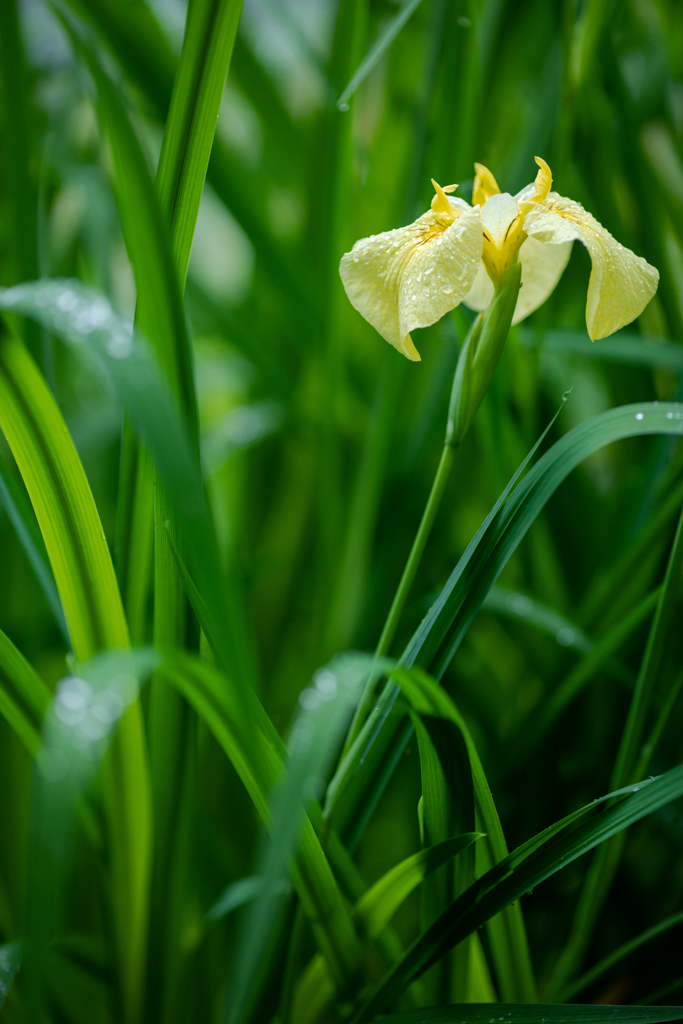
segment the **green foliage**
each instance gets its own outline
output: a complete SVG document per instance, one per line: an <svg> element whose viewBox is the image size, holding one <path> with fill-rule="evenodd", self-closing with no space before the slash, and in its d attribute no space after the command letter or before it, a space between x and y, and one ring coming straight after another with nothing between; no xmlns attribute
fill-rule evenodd
<svg viewBox="0 0 683 1024"><path fill-rule="evenodd" d="M552 4L534 0L8 0L0 5L0 549L0 1020L9 1024L335 1024L384 1020L402 1024L647 1024L682 1018L679 959L683 896L682 636L683 500L683 23L673 0ZM418 337L422 363L404 361L349 305L338 276L339 259L358 239L409 223L429 207L435 181L460 181L458 195L470 201L476 159L512 194L535 178L534 155L548 160L557 192L582 202L613 235L660 270L660 288L637 322L593 345L584 331L589 260L578 243L552 296L519 326L509 327L519 286L519 264L482 319L461 305Z"/></svg>

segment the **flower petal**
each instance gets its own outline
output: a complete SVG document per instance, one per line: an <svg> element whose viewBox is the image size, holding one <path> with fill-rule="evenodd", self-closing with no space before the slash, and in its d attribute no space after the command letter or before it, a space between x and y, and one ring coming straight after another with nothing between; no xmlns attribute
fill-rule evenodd
<svg viewBox="0 0 683 1024"><path fill-rule="evenodd" d="M556 244L545 244L529 236L520 247L519 260L522 265L521 287L512 322L514 325L527 317L545 302L556 286L567 264L571 251L571 242ZM482 261L479 271L472 288L463 301L467 307L477 311L485 310L493 297L493 286Z"/></svg>
<svg viewBox="0 0 683 1024"><path fill-rule="evenodd" d="M386 340L410 359L420 360L410 337L410 330L431 325L460 303L469 290L476 275L482 251L482 232L478 209L469 209L444 227L443 219L430 210L411 225L361 240L341 259L340 274L350 302Z"/></svg>
<svg viewBox="0 0 683 1024"><path fill-rule="evenodd" d="M546 244L531 236L523 242L519 252L519 259L522 265L521 287L512 322L515 324L526 318L546 301L556 286L567 265L571 252L572 242L561 242L557 244Z"/></svg>
<svg viewBox="0 0 683 1024"><path fill-rule="evenodd" d="M558 243L579 240L587 247L592 260L592 270L589 283L586 311L586 319L589 336L594 340L608 336L634 320L643 310L655 293L659 279L658 271L615 240L611 234L589 213L578 203L551 192L545 201L530 206L525 212L524 231L542 242Z"/></svg>

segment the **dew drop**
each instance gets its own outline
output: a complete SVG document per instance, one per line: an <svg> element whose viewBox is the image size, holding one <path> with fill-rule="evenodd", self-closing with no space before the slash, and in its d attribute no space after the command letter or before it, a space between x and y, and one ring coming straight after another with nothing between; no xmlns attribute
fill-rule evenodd
<svg viewBox="0 0 683 1024"><path fill-rule="evenodd" d="M644 414L641 412L639 412L635 414L635 419L638 421L642 421L644 418Z"/></svg>

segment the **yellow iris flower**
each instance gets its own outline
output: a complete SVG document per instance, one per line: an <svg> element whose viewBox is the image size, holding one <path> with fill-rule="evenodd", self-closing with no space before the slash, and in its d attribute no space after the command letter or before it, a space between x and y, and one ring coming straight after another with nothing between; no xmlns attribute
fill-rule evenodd
<svg viewBox="0 0 683 1024"><path fill-rule="evenodd" d="M586 307L587 330L592 340L604 338L634 320L652 298L658 285L659 271L616 241L580 204L551 191L552 174L545 160L535 157L539 170L534 182L514 196L501 192L491 171L477 163L472 206L451 194L457 186L442 187L432 180L435 191L430 210L408 226L360 240L341 260L340 274L350 302L388 342L413 361L421 359L409 335L412 330L431 325L461 302L477 311L486 309L506 269L519 258L522 284L512 323L517 323L538 308L551 294L568 262L573 241L578 240L588 248L592 263Z"/></svg>

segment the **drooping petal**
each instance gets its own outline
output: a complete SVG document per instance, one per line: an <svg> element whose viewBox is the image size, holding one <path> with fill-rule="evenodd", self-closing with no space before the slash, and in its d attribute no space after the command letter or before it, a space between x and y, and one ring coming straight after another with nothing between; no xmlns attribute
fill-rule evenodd
<svg viewBox="0 0 683 1024"><path fill-rule="evenodd" d="M482 232L478 209L469 209L462 213L445 226L442 218L430 210L411 225L361 240L341 259L340 274L350 302L388 342L413 361L421 359L410 338L410 330L431 325L460 303L469 290L476 275L482 251Z"/></svg>
<svg viewBox="0 0 683 1024"><path fill-rule="evenodd" d="M527 317L545 302L556 286L567 264L571 251L571 242L556 244L546 244L530 237L525 240L520 249L518 258L522 266L521 288L515 309L512 324L516 324ZM486 309L493 296L493 285L482 261L478 274L472 288L463 301L468 308L478 311Z"/></svg>
<svg viewBox="0 0 683 1024"><path fill-rule="evenodd" d="M659 273L642 258L623 246L589 213L578 203L551 192L546 200L529 206L525 212L524 231L541 242L561 243L579 240L587 247L592 261L586 308L586 321L589 335L593 341L608 336L628 324L640 314L654 295L658 285Z"/></svg>
<svg viewBox="0 0 683 1024"><path fill-rule="evenodd" d="M515 324L526 318L546 301L557 285L571 254L572 243L545 244L532 237L527 237L520 248L519 259L522 265L522 283L512 323Z"/></svg>

